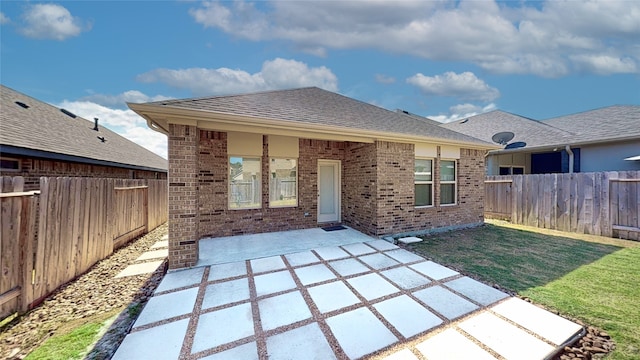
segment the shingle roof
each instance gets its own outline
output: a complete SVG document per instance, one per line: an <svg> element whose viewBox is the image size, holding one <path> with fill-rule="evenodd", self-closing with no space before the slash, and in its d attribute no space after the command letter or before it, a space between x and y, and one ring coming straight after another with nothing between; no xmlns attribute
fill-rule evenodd
<svg viewBox="0 0 640 360"><path fill-rule="evenodd" d="M491 148L491 144L463 134L432 124L427 121L388 110L338 94L314 87L296 89L272 91L238 95L162 101L146 104L153 105L209 112L285 121L294 121L298 123L327 126L333 126L353 130L367 130L394 134L418 136L474 144L481 147Z"/></svg>
<svg viewBox="0 0 640 360"><path fill-rule="evenodd" d="M573 142L587 142L596 141L626 139L634 137L640 140L640 106L636 105L616 105L607 107L578 113L544 120L542 122L560 129L574 133Z"/></svg>
<svg viewBox="0 0 640 360"><path fill-rule="evenodd" d="M59 156L73 157L74 161L138 169L161 171L166 171L168 164L167 160L144 148L128 140L103 126L99 126L99 131L93 131L94 123L78 116L74 118L64 113L58 108L30 97L0 84L1 105L0 112L0 145L5 153L9 149L27 153L36 151L42 157L60 158ZM21 107L16 102L24 103L28 108ZM103 143L98 137L103 137L107 140Z"/></svg>
<svg viewBox="0 0 640 360"><path fill-rule="evenodd" d="M591 142L604 142L640 138L640 106L630 105L617 105L540 121L535 120L498 110L474 116L440 126L470 135L489 142L493 134L505 131L513 132L515 136L510 142L522 141L528 143L526 148L590 143Z"/></svg>
<svg viewBox="0 0 640 360"><path fill-rule="evenodd" d="M515 136L509 143L521 141L526 142L528 147L542 146L552 144L561 144L571 140L573 135L567 131L553 127L547 124L531 119L499 110L495 110L490 112L449 123L443 124L440 126L456 131L473 136L485 141L492 142L492 136L497 133L502 132L512 132Z"/></svg>

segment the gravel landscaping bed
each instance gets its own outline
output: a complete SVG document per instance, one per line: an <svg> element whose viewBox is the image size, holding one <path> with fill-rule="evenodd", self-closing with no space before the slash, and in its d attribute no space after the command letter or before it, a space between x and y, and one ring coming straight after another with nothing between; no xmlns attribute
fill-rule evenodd
<svg viewBox="0 0 640 360"><path fill-rule="evenodd" d="M109 257L97 263L86 273L75 280L64 285L33 310L14 320L1 329L0 338L0 359L22 359L49 338L89 322L102 322L110 318L111 324L99 341L88 354L86 358L97 359L110 358L130 328L138 313L158 285L166 271L166 260L154 273L116 278L114 277L133 262L144 252L167 234L168 226L166 223L144 236L119 249Z"/></svg>

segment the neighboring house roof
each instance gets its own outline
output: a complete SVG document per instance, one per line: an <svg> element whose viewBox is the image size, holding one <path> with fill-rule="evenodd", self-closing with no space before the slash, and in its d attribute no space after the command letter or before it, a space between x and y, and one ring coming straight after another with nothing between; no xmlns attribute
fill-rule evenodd
<svg viewBox="0 0 640 360"><path fill-rule="evenodd" d="M98 126L98 131L93 130L95 123L23 94L0 84L1 105L0 112L0 153L92 164L126 168L131 169L167 172L168 164L167 160L102 126ZM105 138L104 143L99 137Z"/></svg>
<svg viewBox="0 0 640 360"><path fill-rule="evenodd" d="M493 135L500 132L512 132L515 136L509 143L521 141L527 143L526 147L512 150L496 150L500 151L523 151L569 145L579 145L636 139L640 138L640 106L613 106L541 121L531 119L503 111L497 110L449 123L440 126L453 130L490 142Z"/></svg>
<svg viewBox="0 0 640 360"><path fill-rule="evenodd" d="M563 143L571 138L571 133L551 126L529 118L499 110L492 111L453 122L443 124L440 126L456 131L473 136L485 141L492 142L492 136L500 132L511 132L515 135L513 139L509 141L511 143L521 141L526 142L528 147L533 147L547 145L550 143Z"/></svg>
<svg viewBox="0 0 640 360"><path fill-rule="evenodd" d="M616 105L607 107L549 119L541 122L572 133L572 142L577 143L602 142L632 140L636 140L640 139L640 106L634 105Z"/></svg>
<svg viewBox="0 0 640 360"><path fill-rule="evenodd" d="M317 138L341 140L348 139L361 139L353 141L371 141L375 140L433 142L483 149L496 148L491 144L477 139L436 125L420 119L391 111L341 95L314 87L297 89L273 91L239 95L161 101L143 104L129 104L130 108L147 119L149 126L167 134L168 124L174 122L225 131L262 131L267 133L296 135L300 134L313 135Z"/></svg>

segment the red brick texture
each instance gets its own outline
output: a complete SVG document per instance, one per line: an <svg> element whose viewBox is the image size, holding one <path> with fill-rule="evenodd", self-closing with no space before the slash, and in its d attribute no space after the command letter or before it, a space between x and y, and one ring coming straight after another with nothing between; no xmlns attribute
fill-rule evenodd
<svg viewBox="0 0 640 360"><path fill-rule="evenodd" d="M3 171L0 175L7 176L23 176L25 181L24 191L38 190L40 177L81 177L104 178L139 179L166 179L168 175L164 172L160 172L139 170L132 170L123 168L107 166L86 164L80 163L23 157L11 155L10 158L20 160L20 171Z"/></svg>
<svg viewBox="0 0 640 360"><path fill-rule="evenodd" d="M223 132L199 130L192 126L171 125L169 140L169 219L170 225L169 248L169 265L172 269L196 265L198 254L198 240L204 238L317 227L317 184L319 159L341 160L341 176L342 223L368 234L378 236L427 231L431 229L481 223L483 218L484 151L463 149L458 162L457 205L439 206L439 159L434 160L434 207L414 208L414 145L387 142L365 143L343 142L299 139L298 180L298 207L269 208L269 179L268 136L263 136L262 179L262 209L229 210L227 201L229 182L228 174L227 135Z"/></svg>

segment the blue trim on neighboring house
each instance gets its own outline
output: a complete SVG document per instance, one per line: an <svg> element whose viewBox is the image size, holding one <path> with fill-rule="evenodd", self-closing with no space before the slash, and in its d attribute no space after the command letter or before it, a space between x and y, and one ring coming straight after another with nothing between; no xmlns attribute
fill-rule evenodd
<svg viewBox="0 0 640 360"><path fill-rule="evenodd" d="M95 165L123 168L127 169L149 171L167 173L167 169L161 169L134 165L101 160L63 154L31 149L24 148L7 145L0 145L0 154L17 155L21 156L38 158L50 160L64 161Z"/></svg>

